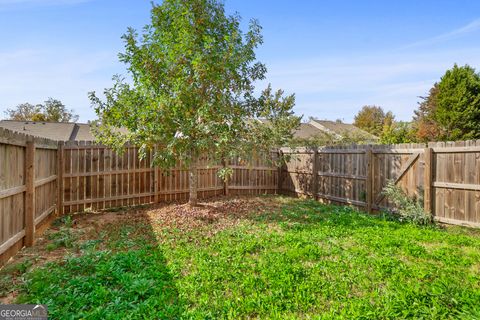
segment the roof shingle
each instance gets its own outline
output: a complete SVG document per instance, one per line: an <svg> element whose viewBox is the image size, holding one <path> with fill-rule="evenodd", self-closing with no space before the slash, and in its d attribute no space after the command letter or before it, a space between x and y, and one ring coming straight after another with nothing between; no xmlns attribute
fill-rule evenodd
<svg viewBox="0 0 480 320"><path fill-rule="evenodd" d="M49 122L25 121L4 120L0 120L0 126L9 130L27 134L38 137L59 141L78 141L82 140L89 141L95 140L90 131L90 124L84 124L69 123Z"/></svg>

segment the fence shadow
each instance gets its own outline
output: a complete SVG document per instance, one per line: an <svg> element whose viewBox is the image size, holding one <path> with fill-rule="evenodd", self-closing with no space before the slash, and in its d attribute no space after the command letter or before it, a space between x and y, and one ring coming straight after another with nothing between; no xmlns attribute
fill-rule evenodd
<svg viewBox="0 0 480 320"><path fill-rule="evenodd" d="M173 274L168 266L163 245L154 229L154 222L144 210L131 209L125 212L109 212L98 214L81 214L75 216L71 234L77 239L71 253L76 257L48 265L32 272L26 288L27 292L21 299L21 303L47 303L50 317L59 319L80 316L87 318L102 318L114 315L120 318L145 318L180 319L184 312L184 304L180 298ZM49 260L48 252L43 259ZM68 304L64 304L64 299L68 299Z"/></svg>

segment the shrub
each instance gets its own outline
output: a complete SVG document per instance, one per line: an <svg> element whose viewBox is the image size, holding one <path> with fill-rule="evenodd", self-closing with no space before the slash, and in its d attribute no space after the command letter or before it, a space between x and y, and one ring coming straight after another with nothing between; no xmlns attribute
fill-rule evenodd
<svg viewBox="0 0 480 320"><path fill-rule="evenodd" d="M47 245L46 250L51 251L61 247L72 248L77 240L77 236L72 229L73 225L73 221L70 216L66 216L60 221L56 223L60 224L64 223L63 224L58 232L48 234L48 239L53 241Z"/></svg>
<svg viewBox="0 0 480 320"><path fill-rule="evenodd" d="M424 211L423 207L423 203L422 199L409 197L403 190L392 181L388 181L387 186L383 190L383 194L392 202L395 204L395 208L388 211L388 212L400 221L409 221L414 223L424 225L433 223L432 215Z"/></svg>

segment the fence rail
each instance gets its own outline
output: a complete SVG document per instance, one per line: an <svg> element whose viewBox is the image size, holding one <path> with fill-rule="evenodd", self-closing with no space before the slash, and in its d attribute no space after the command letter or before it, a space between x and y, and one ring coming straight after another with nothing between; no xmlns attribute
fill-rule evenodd
<svg viewBox="0 0 480 320"><path fill-rule="evenodd" d="M279 152L290 158L281 168L274 167L269 160L278 158L278 152L246 159L232 159L223 163L212 164L207 156L201 157L198 164L198 182L199 198L221 195L252 195L281 192L290 195L310 197L322 202L354 205L370 211L391 207L391 203L383 197L382 191L388 181L392 180L411 196L423 197L425 210L431 212L437 220L448 223L480 227L480 140L450 143L408 144L386 146L374 145L356 145L341 147L283 149ZM189 192L188 170L179 162L170 171L152 167L152 155L148 153L144 160L138 160L138 149L129 145L125 153L120 155L105 147L88 142L70 143L65 144L0 129L0 265L24 246L33 244L35 235L42 231L56 216L67 213L84 211L88 208L99 210L114 207L186 200ZM231 168L234 174L227 182L221 181L216 172L224 166Z"/></svg>

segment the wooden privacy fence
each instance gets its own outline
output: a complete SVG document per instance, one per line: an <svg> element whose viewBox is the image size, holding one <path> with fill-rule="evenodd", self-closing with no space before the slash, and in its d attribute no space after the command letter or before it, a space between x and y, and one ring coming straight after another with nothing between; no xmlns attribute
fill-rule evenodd
<svg viewBox="0 0 480 320"><path fill-rule="evenodd" d="M35 230L40 230L57 208L58 188L57 189L58 175L57 171L58 165L58 155L56 142L15 133L0 128L0 265L25 245L33 245Z"/></svg>
<svg viewBox="0 0 480 320"><path fill-rule="evenodd" d="M369 212L393 206L382 196L382 191L388 181L392 180L410 195L423 198L425 210L431 212L438 221L480 227L480 141L467 142L393 145L355 145L343 147L328 147L309 149L284 149L280 151L291 158L280 168L273 167L270 160L278 156L278 152L246 159L233 159L221 164L211 164L207 155L201 158L198 165L199 175L198 184L199 198L221 195L253 195L279 192L312 197L320 201L353 205L364 208ZM148 154L143 160L138 160L138 148L126 147L126 152L120 155L108 148L91 142L60 143L16 133L0 128L0 265L25 245L32 245L36 233L40 232L59 214L126 206L188 199L189 187L188 172L180 162L171 170L163 170L152 166L152 154ZM231 168L234 174L227 182L221 181L216 172L224 166Z"/></svg>
<svg viewBox="0 0 480 320"><path fill-rule="evenodd" d="M279 183L281 192L292 195L312 197L323 202L355 205L369 211L392 207L391 203L383 196L382 191L389 180L393 181L403 189L409 196L423 199L424 209L433 214L436 220L447 223L480 227L480 141L468 141L464 142L435 142L427 144L373 145L360 145L318 148L282 149L283 153L291 159L280 169Z"/></svg>
<svg viewBox="0 0 480 320"><path fill-rule="evenodd" d="M134 147L128 147L123 155L117 154L107 147L87 142L72 142L60 146L63 156L60 165L63 176L63 213L80 212L88 208L99 210L107 208L182 200L188 200L189 184L188 171L179 161L173 169L165 170L152 166L152 154L148 154L142 161L138 157L138 149ZM248 160L235 159L228 161L225 165L233 170L233 175L226 183L218 177L218 170L224 166L222 164L212 165L207 156L201 156L197 165L198 175L198 198L204 198L226 194L231 195L276 193L278 186L278 169L272 166L266 156L261 156ZM270 156L275 157L276 152Z"/></svg>
<svg viewBox="0 0 480 320"><path fill-rule="evenodd" d="M460 224L467 222L468 225L480 227L480 140L475 141L455 142L436 142L428 144L430 152L428 159L432 164L430 192L432 195L431 205L437 218L447 223Z"/></svg>
<svg viewBox="0 0 480 320"><path fill-rule="evenodd" d="M188 172L180 162L171 170L163 170L152 166L152 154L147 154L145 159L139 160L137 147L127 147L125 153L117 154L107 147L87 142L71 142L65 143L42 139L16 133L0 128L0 266L24 246L32 245L36 234L40 232L57 216L65 213L82 212L89 209L98 210L116 207L182 200L188 199L189 187ZM267 157L276 157L277 151L269 155L244 160L240 159L229 160L225 164L211 165L208 156L201 157L198 164L198 197L203 198L225 194L230 195L277 193L278 184L278 170L270 165ZM226 183L218 177L217 172L224 165L233 169L233 175Z"/></svg>

